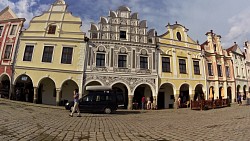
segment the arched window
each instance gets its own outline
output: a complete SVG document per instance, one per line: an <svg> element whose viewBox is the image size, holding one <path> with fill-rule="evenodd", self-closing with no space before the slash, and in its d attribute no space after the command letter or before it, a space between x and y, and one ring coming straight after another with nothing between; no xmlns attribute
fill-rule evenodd
<svg viewBox="0 0 250 141"><path fill-rule="evenodd" d="M176 35L178 40L181 41L181 36L180 32L177 32Z"/></svg>
<svg viewBox="0 0 250 141"><path fill-rule="evenodd" d="M56 25L49 25L48 30L48 34L55 34L56 29Z"/></svg>

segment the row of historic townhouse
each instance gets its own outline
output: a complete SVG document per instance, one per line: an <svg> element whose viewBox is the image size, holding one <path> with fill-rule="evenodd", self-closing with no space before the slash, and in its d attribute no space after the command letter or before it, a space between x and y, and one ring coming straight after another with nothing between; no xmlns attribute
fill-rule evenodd
<svg viewBox="0 0 250 141"><path fill-rule="evenodd" d="M67 6L64 0L57 0L49 9L41 15L33 18L30 22L28 28L20 33L23 25L24 19L19 19L12 11L9 7L0 12L0 47L1 61L0 67L1 95L13 99L38 103L54 105L63 105L65 101L73 99L72 93L75 88L79 89L81 96L86 94L85 87L92 85L99 85L112 86L115 91L123 93L125 107L131 109L134 102L141 104L141 98L144 96L150 99L159 108L173 108L179 96L184 107L191 100L225 98L235 101L237 95L242 95L244 100L247 98L250 79L248 75L250 72L249 43L245 42L245 52L241 52L240 48L236 43L231 47L225 50L221 45L220 36L211 31L206 33L207 39L204 43L200 45L189 37L187 28L177 23L166 26L167 30L164 34L157 36L154 29L147 30L147 22L144 20L140 21L137 13L132 13L128 7L122 6L115 11L109 11L108 17L101 17L98 24L91 23L89 39L80 29L82 22L80 18L72 16L67 10Z"/></svg>

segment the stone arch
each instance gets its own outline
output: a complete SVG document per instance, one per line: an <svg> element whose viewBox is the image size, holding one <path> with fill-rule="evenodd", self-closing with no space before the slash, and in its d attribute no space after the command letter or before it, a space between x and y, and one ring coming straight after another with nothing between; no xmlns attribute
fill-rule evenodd
<svg viewBox="0 0 250 141"><path fill-rule="evenodd" d="M232 87L228 86L230 87L227 87L227 99L228 97L230 104L232 101Z"/></svg>
<svg viewBox="0 0 250 141"><path fill-rule="evenodd" d="M179 96L180 100L179 107L185 107L189 106L190 96L190 91L192 92L192 90L190 90L190 89L190 85L188 83L184 83L182 84L181 84L179 89L180 93Z"/></svg>
<svg viewBox="0 0 250 141"><path fill-rule="evenodd" d="M128 105L128 96L129 96L131 91L130 88L126 83L118 81L119 82L115 82L111 84L113 90L117 95L118 93L123 95L123 104L125 109L127 109Z"/></svg>
<svg viewBox="0 0 250 141"><path fill-rule="evenodd" d="M0 77L0 99L1 97L4 98L9 98L9 93L11 84L10 83L11 78L10 77L7 73L2 73Z"/></svg>
<svg viewBox="0 0 250 141"><path fill-rule="evenodd" d="M115 11L110 11L110 16L113 18L117 17L117 15Z"/></svg>
<svg viewBox="0 0 250 141"><path fill-rule="evenodd" d="M64 105L64 103L66 103L68 101L73 101L73 92L75 89L79 89L79 87L77 83L73 80L72 79L68 79L64 81L61 85L61 89L60 93L61 99L61 104L59 105Z"/></svg>
<svg viewBox="0 0 250 141"><path fill-rule="evenodd" d="M145 98L148 102L150 100L151 102L156 101L155 96L156 96L155 94L155 90L152 86L152 85L146 82L144 82L137 84L134 88L132 93L133 95L133 101L134 103L138 103L139 106L142 107L142 102L141 101L142 97L145 96ZM144 109L146 107L144 106L143 106Z"/></svg>
<svg viewBox="0 0 250 141"><path fill-rule="evenodd" d="M163 109L174 108L175 94L175 89L173 84L169 83L163 83L159 88L159 90L157 98L157 108L159 109Z"/></svg>
<svg viewBox="0 0 250 141"><path fill-rule="evenodd" d="M195 88L194 100L199 100L197 101L202 100L204 100L205 99L205 95L203 89L203 85L201 84L197 84Z"/></svg>
<svg viewBox="0 0 250 141"><path fill-rule="evenodd" d="M14 88L14 99L18 100L19 101L33 102L34 98L34 89L33 85L34 85L32 80L31 77L26 74L22 74L20 75L15 79L14 84L15 85Z"/></svg>
<svg viewBox="0 0 250 141"><path fill-rule="evenodd" d="M49 77L45 77L43 78L39 81L37 87L38 85L38 97L37 102L41 104L54 105L56 105L56 85L54 80Z"/></svg>
<svg viewBox="0 0 250 141"><path fill-rule="evenodd" d="M209 92L208 99L210 100L214 100L214 86L210 86L209 88Z"/></svg>

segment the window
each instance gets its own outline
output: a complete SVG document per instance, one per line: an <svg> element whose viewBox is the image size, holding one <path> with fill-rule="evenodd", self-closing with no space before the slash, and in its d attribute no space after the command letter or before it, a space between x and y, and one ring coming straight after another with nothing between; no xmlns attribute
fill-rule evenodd
<svg viewBox="0 0 250 141"><path fill-rule="evenodd" d="M12 45L7 45L5 49L4 55L4 59L10 59L11 49L12 49Z"/></svg>
<svg viewBox="0 0 250 141"><path fill-rule="evenodd" d="M148 58L143 56L140 56L140 68L143 69L148 69Z"/></svg>
<svg viewBox="0 0 250 141"><path fill-rule="evenodd" d="M229 79L230 75L230 71L229 66L226 66L226 75Z"/></svg>
<svg viewBox="0 0 250 141"><path fill-rule="evenodd" d="M244 78L244 68L242 68L242 75Z"/></svg>
<svg viewBox="0 0 250 141"><path fill-rule="evenodd" d="M212 63L208 63L208 68L209 76L213 76L213 72Z"/></svg>
<svg viewBox="0 0 250 141"><path fill-rule="evenodd" d="M177 32L176 35L178 40L181 41L181 36L180 32Z"/></svg>
<svg viewBox="0 0 250 141"><path fill-rule="evenodd" d="M97 33L92 33L92 39L97 39Z"/></svg>
<svg viewBox="0 0 250 141"><path fill-rule="evenodd" d="M199 75L200 74L199 61L193 61L194 69L194 74L198 74Z"/></svg>
<svg viewBox="0 0 250 141"><path fill-rule="evenodd" d="M3 30L3 26L0 26L0 36L2 36Z"/></svg>
<svg viewBox="0 0 250 141"><path fill-rule="evenodd" d="M216 44L214 44L213 46L214 48L215 53L216 51Z"/></svg>
<svg viewBox="0 0 250 141"><path fill-rule="evenodd" d="M120 31L120 39L126 39L126 31Z"/></svg>
<svg viewBox="0 0 250 141"><path fill-rule="evenodd" d="M162 71L165 72L170 72L170 58L168 57L162 57Z"/></svg>
<svg viewBox="0 0 250 141"><path fill-rule="evenodd" d="M217 65L218 76L221 77L222 77L222 72L221 65Z"/></svg>
<svg viewBox="0 0 250 141"><path fill-rule="evenodd" d="M239 70L237 66L236 68L236 73L238 77L239 75Z"/></svg>
<svg viewBox="0 0 250 141"><path fill-rule="evenodd" d="M72 60L73 48L71 47L63 47L62 55L61 62L61 63L66 64L71 64Z"/></svg>
<svg viewBox="0 0 250 141"><path fill-rule="evenodd" d="M25 51L23 59L23 61L31 61L32 57L33 51L34 46L32 45L26 45Z"/></svg>
<svg viewBox="0 0 250 141"><path fill-rule="evenodd" d="M153 42L151 38L149 40L148 38L148 43L152 43Z"/></svg>
<svg viewBox="0 0 250 141"><path fill-rule="evenodd" d="M55 34L56 29L56 25L50 25L49 27L48 34Z"/></svg>
<svg viewBox="0 0 250 141"><path fill-rule="evenodd" d="M126 65L127 55L118 55L118 67L121 68L126 68Z"/></svg>
<svg viewBox="0 0 250 141"><path fill-rule="evenodd" d="M42 62L51 62L52 60L53 48L55 47L51 46L45 46L44 49L43 53Z"/></svg>
<svg viewBox="0 0 250 141"><path fill-rule="evenodd" d="M10 35L15 35L17 27L17 25L13 25L11 30Z"/></svg>
<svg viewBox="0 0 250 141"><path fill-rule="evenodd" d="M179 59L179 69L180 73L186 73L186 60L184 59Z"/></svg>
<svg viewBox="0 0 250 141"><path fill-rule="evenodd" d="M105 54L101 53L97 53L96 58L96 66L99 67L104 67L105 65Z"/></svg>

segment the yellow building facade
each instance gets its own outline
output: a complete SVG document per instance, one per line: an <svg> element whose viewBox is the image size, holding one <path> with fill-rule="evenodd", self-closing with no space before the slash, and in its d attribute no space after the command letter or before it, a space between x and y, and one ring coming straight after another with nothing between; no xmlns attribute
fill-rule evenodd
<svg viewBox="0 0 250 141"><path fill-rule="evenodd" d="M187 33L188 29L181 25L177 23L172 25L168 24L167 26L167 32L159 36L158 41L159 54L158 58L159 62L159 67L158 71L159 77L159 89L157 101L157 105L159 109L166 108L173 108L177 106L182 107L186 107L190 105L190 100L196 100L201 99L206 97L206 85L205 76L204 61L203 56L201 53L200 45L189 37Z"/></svg>
<svg viewBox="0 0 250 141"><path fill-rule="evenodd" d="M80 94L82 91L82 87L84 67L84 57L86 45L85 40L84 42L85 34L80 29L82 22L80 18L72 16L70 12L67 11L67 6L64 0L58 0L51 5L50 9L39 16L35 17L31 20L28 28L22 34L20 38L20 43L16 58L14 79L12 83L14 87L13 86L14 95L22 101L26 101L52 105L63 105L68 100L73 100L73 89L79 89Z"/></svg>

